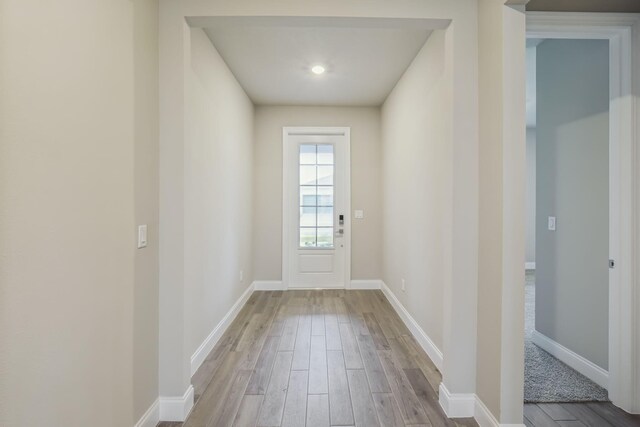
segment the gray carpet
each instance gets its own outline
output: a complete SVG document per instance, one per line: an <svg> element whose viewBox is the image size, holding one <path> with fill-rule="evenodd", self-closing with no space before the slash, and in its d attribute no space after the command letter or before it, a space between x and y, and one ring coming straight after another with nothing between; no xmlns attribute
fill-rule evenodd
<svg viewBox="0 0 640 427"><path fill-rule="evenodd" d="M527 272L527 282L525 286L525 378L524 401L528 403L552 403L598 401L608 401L607 391L532 343L531 335L535 327L535 279L532 273Z"/></svg>

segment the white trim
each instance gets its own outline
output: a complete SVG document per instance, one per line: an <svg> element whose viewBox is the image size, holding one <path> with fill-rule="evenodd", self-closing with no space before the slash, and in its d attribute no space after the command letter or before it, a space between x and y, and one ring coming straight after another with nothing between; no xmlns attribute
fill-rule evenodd
<svg viewBox="0 0 640 427"><path fill-rule="evenodd" d="M160 415L160 421L176 421L181 422L185 421L194 405L194 389L192 385L189 385L183 396L177 397L165 397L161 396L159 399Z"/></svg>
<svg viewBox="0 0 640 427"><path fill-rule="evenodd" d="M350 285L350 289L357 290L375 290L382 289L382 281L378 279L373 279L371 280L351 280Z"/></svg>
<svg viewBox="0 0 640 427"><path fill-rule="evenodd" d="M474 417L479 426L480 427L524 427L524 424L500 424L495 417L478 396L476 394L475 398Z"/></svg>
<svg viewBox="0 0 640 427"><path fill-rule="evenodd" d="M585 38L609 40L610 52L610 222L609 257L616 260L616 267L609 270L609 396L614 404L631 413L640 412L640 371L636 368L640 363L640 353L637 349L640 342L640 329L637 325L637 317L640 310L640 298L633 296L638 294L635 267L638 263L638 231L635 226L638 215L636 187L636 171L640 168L637 145L637 131L640 119L633 94L634 87L640 87L640 14L576 13L528 12L527 17L527 38ZM503 318L503 322L511 322L515 319ZM513 303L523 304L522 300Z"/></svg>
<svg viewBox="0 0 640 427"><path fill-rule="evenodd" d="M254 290L254 282L249 286L241 296L234 304L229 311L215 327L194 353L191 357L191 376L193 376L198 369L232 322L250 297Z"/></svg>
<svg viewBox="0 0 640 427"><path fill-rule="evenodd" d="M605 370L582 356L567 348L550 338L534 329L532 333L532 342L536 345L552 355L565 364L577 371L605 389L608 389L609 377L609 373Z"/></svg>
<svg viewBox="0 0 640 427"><path fill-rule="evenodd" d="M381 283L382 290L387 299L410 331L421 347L427 354L434 364L440 371L442 370L443 356L441 351L430 338L426 333L418 324L396 297L387 285L382 280Z"/></svg>
<svg viewBox="0 0 640 427"><path fill-rule="evenodd" d="M135 425L134 427L156 427L160 420L159 397L152 404L143 415Z"/></svg>
<svg viewBox="0 0 640 427"><path fill-rule="evenodd" d="M450 393L444 383L440 383L439 390L439 403L448 418L468 418L474 416L474 408L476 397L474 393L464 394L460 393L454 394Z"/></svg>
<svg viewBox="0 0 640 427"><path fill-rule="evenodd" d="M278 291L287 289L283 282L284 281L270 280L257 280L253 282L253 286L255 291Z"/></svg>
<svg viewBox="0 0 640 427"><path fill-rule="evenodd" d="M525 262L525 270L535 270L536 268L536 263L534 262Z"/></svg>

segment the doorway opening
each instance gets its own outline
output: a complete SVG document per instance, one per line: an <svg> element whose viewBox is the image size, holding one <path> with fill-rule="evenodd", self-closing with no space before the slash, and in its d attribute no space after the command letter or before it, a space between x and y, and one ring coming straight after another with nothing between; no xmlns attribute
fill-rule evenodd
<svg viewBox="0 0 640 427"><path fill-rule="evenodd" d="M608 357L608 323L609 191L609 48L607 40L579 39L529 39L527 50L527 188L525 316L525 403L546 403L607 401Z"/></svg>
<svg viewBox="0 0 640 427"><path fill-rule="evenodd" d="M542 146L548 139L559 140L566 139L553 158L553 169L557 170L562 156L576 143L590 139L594 136L576 137L576 131L598 117L608 121L608 147L596 159L609 158L606 163L600 162L598 167L601 177L596 184L597 192L588 189L579 191L585 203L600 197L600 214L598 218L599 241L608 240L608 245L599 244L598 282L607 284L605 294L600 287L600 300L606 301L606 314L600 301L584 309L584 329L572 336L567 345L559 345L558 341L538 332L539 327L555 337L562 336L581 314L568 320L558 299L544 302L544 294L566 297L551 279L558 279L578 253L594 254L584 250L597 235L588 226L590 216L596 209L584 210L572 220L563 219L567 212L545 210L540 206L541 184L550 187L555 180L560 190L552 193L552 200L565 202L576 194L570 194L562 198L562 191L582 181L564 179L564 187L560 188L560 178L580 163L576 159L559 173L550 174L536 165L535 274L528 274L528 286L535 286L535 297L530 296L526 302L535 326L529 332L533 343L606 390L611 402L565 403L542 409L543 403L525 405L525 421L532 425L559 420L581 420L578 414L598 420L596 425L615 425L637 411L636 378L633 367L636 355L632 349L637 339L633 318L637 307L633 298L635 285L632 256L634 244L633 207L634 134L636 125L633 110L632 84L633 78L631 65L633 57L631 30L637 23L637 18L620 15L594 16L586 23L584 14L560 13L528 13L527 18L527 39L537 46L537 84L551 73L548 69L542 77L540 46L551 40L557 46L570 43L602 43L600 49L609 48L604 57L608 61L607 114L603 114L604 108L574 118L551 133L541 132L541 111L548 116L550 112L537 105L535 163L541 163ZM560 70L553 77L565 79L564 85L551 92L551 99L561 105L564 92L584 81ZM585 227L582 236L578 235L574 241L583 243L572 252L558 251L562 233L574 232L578 226ZM570 302L584 301L589 296L579 287L577 292L568 293ZM581 270L588 270L597 262L583 258L578 265ZM598 351L584 349L585 344L595 345L591 337L600 336ZM555 246L544 250L541 238L544 234ZM593 64L589 63L574 73L593 72ZM582 104L573 108L573 113L587 111L587 105ZM543 263L549 264L549 259L556 260L545 274ZM589 93L593 88L586 85L581 89ZM602 170L605 166L609 169L605 175ZM559 116L546 119L559 120ZM525 400L527 392L525 378Z"/></svg>

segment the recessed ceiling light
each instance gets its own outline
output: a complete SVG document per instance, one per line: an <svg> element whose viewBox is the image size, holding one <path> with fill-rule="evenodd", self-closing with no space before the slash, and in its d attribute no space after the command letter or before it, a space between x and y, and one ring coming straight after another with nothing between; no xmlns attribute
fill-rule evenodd
<svg viewBox="0 0 640 427"><path fill-rule="evenodd" d="M311 70L314 74L319 75L323 74L325 72L325 68L323 66L319 65L316 65L312 67Z"/></svg>

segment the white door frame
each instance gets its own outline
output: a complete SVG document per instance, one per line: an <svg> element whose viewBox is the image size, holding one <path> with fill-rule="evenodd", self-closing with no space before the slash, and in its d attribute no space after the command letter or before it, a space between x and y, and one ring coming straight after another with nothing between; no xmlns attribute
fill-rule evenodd
<svg viewBox="0 0 640 427"><path fill-rule="evenodd" d="M292 135L345 136L347 141L345 151L345 160L347 167L348 173L345 174L345 207L344 228L345 232L342 239L345 251L344 278L345 289L351 289L351 179L350 142L350 127L283 127L283 151L282 210L282 277L283 289L289 289L289 272L291 251L290 248L290 227L288 226L291 216L289 201L287 198L288 192L288 187L292 178L291 163L288 153L288 136Z"/></svg>
<svg viewBox="0 0 640 427"><path fill-rule="evenodd" d="M637 108L633 90L640 91L640 14L628 14L529 12L527 16L527 38L588 39L605 39L610 41L610 238L610 256L616 263L609 276L609 375L608 386L609 396L614 404L629 412L640 413L640 309L640 290L636 268L640 264L638 259L640 238L637 226L640 210L637 204L637 196L640 165L638 135L640 120ZM524 306L524 301L513 301ZM510 318L503 322L512 322Z"/></svg>

